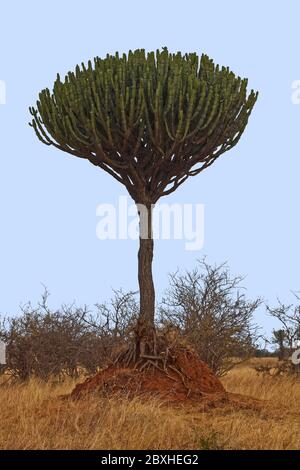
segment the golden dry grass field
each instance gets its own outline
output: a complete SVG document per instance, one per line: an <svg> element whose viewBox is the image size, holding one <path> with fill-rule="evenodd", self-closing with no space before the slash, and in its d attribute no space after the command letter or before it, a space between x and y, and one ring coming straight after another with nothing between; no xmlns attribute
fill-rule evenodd
<svg viewBox="0 0 300 470"><path fill-rule="evenodd" d="M101 399L93 397L78 401L61 400L60 395L65 394L72 390L75 382L67 381L62 384L41 383L33 380L23 385L0 385L0 449L154 449L300 449L300 377L297 380L285 377L259 377L253 368L254 360L246 365L239 366L222 379L226 391L247 395L264 401L261 409L236 409L232 406L221 406L204 411L196 407L173 408L155 400L143 402L139 400L130 401ZM264 361L260 359L255 363Z"/></svg>

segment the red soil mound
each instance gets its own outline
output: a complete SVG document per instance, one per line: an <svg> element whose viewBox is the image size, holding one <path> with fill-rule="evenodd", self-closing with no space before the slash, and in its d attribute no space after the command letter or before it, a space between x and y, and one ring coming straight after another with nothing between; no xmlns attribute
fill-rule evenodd
<svg viewBox="0 0 300 470"><path fill-rule="evenodd" d="M154 396L165 400L169 402L200 401L210 401L210 398L219 401L227 400L227 395L220 381L206 364L200 360L194 352L189 350L180 350L176 355L175 361L164 368L153 365L152 367L143 370L137 369L132 366L124 367L119 364L111 365L93 377L80 384L78 384L71 394L71 398L79 398L89 393L95 393L105 397L109 397L119 395L129 397L140 396Z"/></svg>

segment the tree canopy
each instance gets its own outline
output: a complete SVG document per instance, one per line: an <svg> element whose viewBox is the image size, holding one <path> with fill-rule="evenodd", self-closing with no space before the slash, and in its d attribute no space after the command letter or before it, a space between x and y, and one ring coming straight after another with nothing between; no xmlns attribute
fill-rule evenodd
<svg viewBox="0 0 300 470"><path fill-rule="evenodd" d="M247 80L237 76L227 67L219 67L204 53L200 59L196 53L169 53L166 47L159 51L146 53L142 48L121 56L107 54L105 59L97 57L86 65L77 66L74 72L69 72L63 81L58 74L52 92L47 88L41 91L36 106L29 109L33 117L31 123L39 139L46 144L87 160L106 171L126 187L129 193L137 203L156 202L159 198L172 192L190 176L194 176L208 167L222 154L237 144L246 126L258 94L252 90L247 96Z"/></svg>

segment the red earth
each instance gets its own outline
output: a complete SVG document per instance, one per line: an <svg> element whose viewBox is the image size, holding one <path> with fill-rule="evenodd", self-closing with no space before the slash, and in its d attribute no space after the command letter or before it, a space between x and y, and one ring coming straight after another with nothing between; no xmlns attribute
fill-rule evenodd
<svg viewBox="0 0 300 470"><path fill-rule="evenodd" d="M102 396L108 397L117 395L130 397L139 396L152 396L160 398L170 402L199 401L210 398L216 398L219 400L227 400L227 395L221 382L204 362L200 360L194 352L187 350L182 350L176 355L176 359L172 365L167 365L165 369L154 366L145 370L136 369L132 366L124 367L117 364L109 366L94 376L77 385L71 394L71 397L76 399L90 393L96 393Z"/></svg>
<svg viewBox="0 0 300 470"><path fill-rule="evenodd" d="M189 349L183 349L178 350L172 363L163 368L154 365L143 370L136 368L132 365L126 367L119 364L110 365L92 377L77 385L70 395L63 398L80 399L92 394L104 398L122 397L131 398L138 397L143 399L154 397L162 400L166 403L174 405L195 405L203 411L218 407L226 407L232 409L242 409L261 410L263 402L254 398L232 393L227 393L219 379L205 363L199 359L196 353Z"/></svg>

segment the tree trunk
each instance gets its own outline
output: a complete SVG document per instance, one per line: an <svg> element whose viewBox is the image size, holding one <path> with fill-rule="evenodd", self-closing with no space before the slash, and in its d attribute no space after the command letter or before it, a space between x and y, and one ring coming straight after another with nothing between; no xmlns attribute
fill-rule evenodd
<svg viewBox="0 0 300 470"><path fill-rule="evenodd" d="M279 340L279 347L278 358L281 362L284 358L285 354L285 350L284 345L282 340Z"/></svg>
<svg viewBox="0 0 300 470"><path fill-rule="evenodd" d="M155 295L152 271L153 250L152 223L152 204L137 204L140 224L140 243L138 255L138 277L140 293L140 313L138 321L136 336L136 350L137 358L144 355L156 355L156 340L154 319L155 311Z"/></svg>

